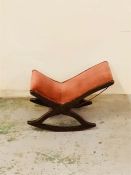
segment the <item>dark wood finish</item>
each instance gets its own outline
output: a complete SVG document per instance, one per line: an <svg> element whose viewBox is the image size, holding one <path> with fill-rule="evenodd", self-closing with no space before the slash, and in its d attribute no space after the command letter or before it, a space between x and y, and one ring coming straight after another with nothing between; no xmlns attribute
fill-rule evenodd
<svg viewBox="0 0 131 175"><path fill-rule="evenodd" d="M92 102L84 99L85 97L94 93L102 89L106 88L110 86L115 82L113 81L110 82L102 86L96 88L90 91L89 91L81 96L67 103L63 104L59 104L55 102L41 96L37 93L32 91L30 93L37 98L31 98L30 101L35 103L38 104L52 108L47 112L48 113L42 115L40 118L30 121L26 122L30 125L43 129L54 131L78 131L88 129L96 126L96 124L95 123L91 123L85 120L78 114L71 109L74 108L78 108L84 106L86 106L92 104ZM75 126L55 126L47 124L43 124L44 121L50 117L58 115L61 114L67 115L77 120L80 124L81 125Z"/></svg>
<svg viewBox="0 0 131 175"><path fill-rule="evenodd" d="M63 109L61 111L54 109L53 110L49 110L46 114L43 115L39 118L35 120L29 121L28 120L28 124L29 124L36 127L43 129L45 129L53 131L64 131L62 132L69 131L77 131L91 128L97 126L95 125L97 124L88 122L81 118L81 116L76 113L75 112L71 110L67 110ZM42 124L44 121L50 117L55 116L53 115L58 115L61 114L67 115L77 120L80 124L81 125L75 126L54 126L47 124Z"/></svg>
<svg viewBox="0 0 131 175"><path fill-rule="evenodd" d="M92 103L92 101L83 99L81 100L80 100L78 104L75 104L73 108L79 108L83 106L91 105ZM49 103L45 102L47 101L44 102L37 98L30 98L30 101L36 104L38 104L44 106L51 107Z"/></svg>

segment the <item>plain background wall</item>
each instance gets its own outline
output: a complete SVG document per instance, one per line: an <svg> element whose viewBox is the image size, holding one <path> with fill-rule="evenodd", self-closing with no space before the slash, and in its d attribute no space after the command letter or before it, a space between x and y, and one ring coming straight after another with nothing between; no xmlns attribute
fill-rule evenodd
<svg viewBox="0 0 131 175"><path fill-rule="evenodd" d="M107 91L107 93L122 93L131 94L131 0L0 0L0 96L9 95L10 93L19 95L21 93L25 93L29 90L30 82L31 70L35 68L49 76L60 81L67 79L77 74L91 66L104 60L109 60L114 78L116 82L114 86Z"/></svg>

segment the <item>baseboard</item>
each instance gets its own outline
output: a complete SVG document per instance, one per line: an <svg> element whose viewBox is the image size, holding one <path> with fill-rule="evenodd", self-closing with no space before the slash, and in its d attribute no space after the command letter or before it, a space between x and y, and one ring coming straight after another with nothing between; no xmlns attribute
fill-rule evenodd
<svg viewBox="0 0 131 175"><path fill-rule="evenodd" d="M29 90L0 90L0 96L1 98L16 97L30 97L31 96ZM116 95L120 95L120 94L120 93L109 93L109 91L106 91L102 94L107 95L105 94L109 95L113 95L111 94ZM130 97L131 99L131 94L121 94L122 95L125 95Z"/></svg>

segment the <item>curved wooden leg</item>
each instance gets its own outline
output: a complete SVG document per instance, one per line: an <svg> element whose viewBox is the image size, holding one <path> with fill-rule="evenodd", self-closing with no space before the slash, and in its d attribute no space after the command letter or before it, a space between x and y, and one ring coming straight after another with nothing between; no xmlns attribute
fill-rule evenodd
<svg viewBox="0 0 131 175"><path fill-rule="evenodd" d="M71 110L64 111L63 114L66 115L67 115L74 118L75 119L81 124L77 126L55 126L47 124L43 124L44 121L50 117L52 117L52 116L60 114L60 112L54 110L50 110L50 111L43 115L39 118L35 120L30 121L26 122L30 125L40 128L53 131L62 131L60 132L64 131L62 132L69 131L78 131L88 129L96 126L96 124L95 123L91 123L86 121L78 114Z"/></svg>
<svg viewBox="0 0 131 175"><path fill-rule="evenodd" d="M85 120L78 114L75 112L71 110L69 112L68 110L66 114L72 117L78 121L81 125L82 126L88 128L86 129L94 127L97 125L94 123L92 123Z"/></svg>
<svg viewBox="0 0 131 175"><path fill-rule="evenodd" d="M37 126L50 117L55 116L53 115L57 115L60 114L56 111L52 109L50 110L46 113L42 115L42 116L37 119L29 121L26 122L29 124L34 126L38 125Z"/></svg>

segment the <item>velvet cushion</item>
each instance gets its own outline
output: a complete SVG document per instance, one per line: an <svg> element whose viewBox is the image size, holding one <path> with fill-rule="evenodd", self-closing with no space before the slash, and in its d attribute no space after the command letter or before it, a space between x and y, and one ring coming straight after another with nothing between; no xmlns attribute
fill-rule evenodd
<svg viewBox="0 0 131 175"><path fill-rule="evenodd" d="M36 70L33 70L32 73L31 86L31 90L40 95L48 99L60 104L64 104L73 100L87 92L92 90L98 87L108 84L108 83L113 81L113 79L109 65L107 61L105 61L103 62L98 64L84 71L78 75L63 82L59 82L52 79L43 74Z"/></svg>

